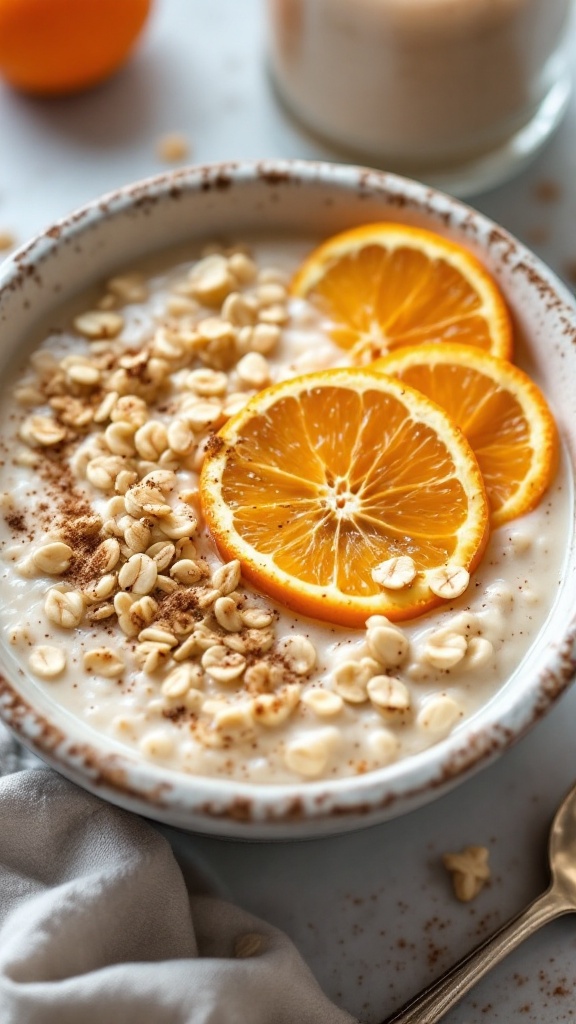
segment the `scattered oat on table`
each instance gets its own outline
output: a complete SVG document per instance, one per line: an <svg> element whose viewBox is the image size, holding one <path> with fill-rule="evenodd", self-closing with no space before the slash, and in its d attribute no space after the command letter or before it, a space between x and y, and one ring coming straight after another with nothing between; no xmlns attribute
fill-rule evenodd
<svg viewBox="0 0 576 1024"><path fill-rule="evenodd" d="M445 853L442 858L444 865L452 875L453 889L458 900L465 902L470 901L476 897L490 878L489 855L488 848L481 846L469 846L456 853Z"/></svg>
<svg viewBox="0 0 576 1024"><path fill-rule="evenodd" d="M184 134L175 132L161 136L157 141L156 148L157 156L163 161L173 163L185 161L190 156L190 146L188 141Z"/></svg>
<svg viewBox="0 0 576 1024"><path fill-rule="evenodd" d="M12 233L4 230L0 230L0 252L6 251L15 247L16 245L16 240Z"/></svg>

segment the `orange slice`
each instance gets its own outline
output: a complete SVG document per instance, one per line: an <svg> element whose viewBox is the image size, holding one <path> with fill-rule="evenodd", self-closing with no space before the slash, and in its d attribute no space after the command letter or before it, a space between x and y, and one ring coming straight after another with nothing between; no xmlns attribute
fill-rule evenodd
<svg viewBox="0 0 576 1024"><path fill-rule="evenodd" d="M424 343L453 341L478 347L509 359L512 351L512 326L507 308L494 280L479 261L468 250L431 231L396 223L375 223L348 230L329 239L311 253L295 275L291 288L293 294L309 300L327 318L330 335L338 346L351 351L353 362L365 363L399 347Z"/></svg>
<svg viewBox="0 0 576 1024"><path fill-rule="evenodd" d="M412 617L442 603L434 578L447 567L472 571L482 556L488 533L488 507L480 471L468 443L443 410L416 391L384 375L366 369L344 368L327 370L281 382L255 395L213 438L200 477L201 498L207 523L224 558L239 558L244 577L274 599L300 613L346 626L361 627L370 615L382 614L395 621ZM372 576L375 569L398 556L407 556L414 562L415 576L402 589L387 589Z"/></svg>
<svg viewBox="0 0 576 1024"><path fill-rule="evenodd" d="M398 351L376 362L374 367L416 388L443 407L464 432L477 458L485 483L491 510L491 525L498 526L533 509L553 479L558 464L559 442L554 419L541 392L526 374L510 363L468 346L447 343L441 346L430 344Z"/></svg>

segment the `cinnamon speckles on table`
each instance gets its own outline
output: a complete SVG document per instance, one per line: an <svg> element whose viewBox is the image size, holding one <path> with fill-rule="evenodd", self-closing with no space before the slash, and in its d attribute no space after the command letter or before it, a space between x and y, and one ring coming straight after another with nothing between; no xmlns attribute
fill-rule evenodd
<svg viewBox="0 0 576 1024"><path fill-rule="evenodd" d="M563 189L560 182L551 178L547 178L536 181L533 191L534 198L537 202L545 204L551 204L559 202L562 198L563 194Z"/></svg>

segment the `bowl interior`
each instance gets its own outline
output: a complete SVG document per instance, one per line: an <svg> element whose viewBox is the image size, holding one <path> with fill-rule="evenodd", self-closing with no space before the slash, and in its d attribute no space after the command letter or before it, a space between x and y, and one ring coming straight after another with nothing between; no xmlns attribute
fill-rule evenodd
<svg viewBox="0 0 576 1024"><path fill-rule="evenodd" d="M96 201L44 233L5 262L0 273L0 317L3 367L27 344L36 323L61 302L146 255L192 240L239 238L260 232L319 239L351 226L377 220L394 220L430 228L468 246L486 265L506 294L516 325L518 362L535 377L552 402L570 467L576 462L576 423L573 381L576 377L576 312L569 294L546 267L504 231L457 201L413 182L379 172L341 166L295 162L276 162L189 169L142 182ZM296 786L259 786L184 776L142 761L120 744L99 735L52 701L48 692L20 674L8 645L0 647L0 710L5 720L29 746L71 779L116 803L170 824L208 833L249 838L291 838L320 835L375 823L431 800L493 758L530 727L573 677L576 591L576 554L573 536L567 537L564 571L553 612L517 672L485 707L434 748L364 776Z"/></svg>

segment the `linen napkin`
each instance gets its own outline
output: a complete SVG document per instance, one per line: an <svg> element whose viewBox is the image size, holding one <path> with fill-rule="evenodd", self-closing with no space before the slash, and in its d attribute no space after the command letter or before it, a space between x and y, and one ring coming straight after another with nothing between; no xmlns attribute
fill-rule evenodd
<svg viewBox="0 0 576 1024"><path fill-rule="evenodd" d="M353 1018L327 1000L290 940L276 928L219 899L189 890L167 840L149 823L82 791L25 753L0 724L0 1024L352 1024Z"/></svg>

